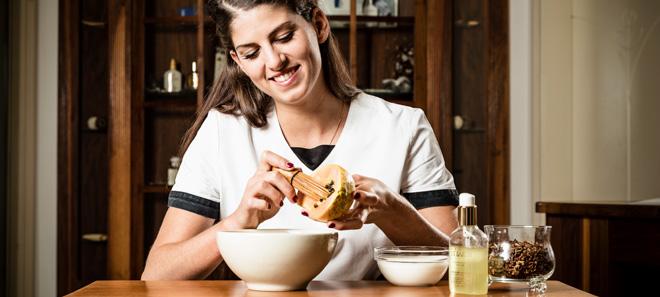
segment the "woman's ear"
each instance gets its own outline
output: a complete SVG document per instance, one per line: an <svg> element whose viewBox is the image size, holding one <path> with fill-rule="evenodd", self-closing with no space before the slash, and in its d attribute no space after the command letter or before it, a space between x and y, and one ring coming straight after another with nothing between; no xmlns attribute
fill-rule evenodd
<svg viewBox="0 0 660 297"><path fill-rule="evenodd" d="M319 8L315 8L313 13L312 22L316 31L319 44L323 43L328 39L330 32L330 26L327 17L323 11Z"/></svg>
<svg viewBox="0 0 660 297"><path fill-rule="evenodd" d="M232 59L239 67L242 71L241 62L235 50L230 50L230 55Z"/></svg>

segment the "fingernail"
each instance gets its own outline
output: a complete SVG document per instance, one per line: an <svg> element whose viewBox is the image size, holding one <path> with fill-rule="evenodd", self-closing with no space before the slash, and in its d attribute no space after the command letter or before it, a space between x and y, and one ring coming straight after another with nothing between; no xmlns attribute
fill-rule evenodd
<svg viewBox="0 0 660 297"><path fill-rule="evenodd" d="M282 202L284 201L280 201L280 207L282 207L284 203Z"/></svg>
<svg viewBox="0 0 660 297"><path fill-rule="evenodd" d="M294 195L292 198L293 202L296 203L297 203L298 200L297 196Z"/></svg>
<svg viewBox="0 0 660 297"><path fill-rule="evenodd" d="M301 215L302 214L304 216L309 216L309 215L306 211L302 211Z"/></svg>
<svg viewBox="0 0 660 297"><path fill-rule="evenodd" d="M290 162L289 162L286 164L288 168L293 168L294 164Z"/></svg>
<svg viewBox="0 0 660 297"><path fill-rule="evenodd" d="M335 227L335 223L331 223L327 226L330 228L334 228Z"/></svg>
<svg viewBox="0 0 660 297"><path fill-rule="evenodd" d="M359 192L356 192L354 195L354 199L357 200L359 200L361 195Z"/></svg>

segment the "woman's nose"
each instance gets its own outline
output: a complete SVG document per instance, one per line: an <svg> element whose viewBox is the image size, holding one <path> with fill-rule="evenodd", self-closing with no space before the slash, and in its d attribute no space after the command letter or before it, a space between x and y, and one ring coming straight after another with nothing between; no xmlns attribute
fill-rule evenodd
<svg viewBox="0 0 660 297"><path fill-rule="evenodd" d="M284 54L274 50L271 50L267 55L266 54L267 58L266 64L269 69L274 71L278 71L285 68L287 63L287 59L285 54L284 56Z"/></svg>

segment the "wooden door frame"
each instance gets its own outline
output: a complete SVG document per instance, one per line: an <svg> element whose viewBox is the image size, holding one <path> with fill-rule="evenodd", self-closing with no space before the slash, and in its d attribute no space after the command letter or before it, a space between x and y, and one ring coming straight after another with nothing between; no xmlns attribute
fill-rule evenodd
<svg viewBox="0 0 660 297"><path fill-rule="evenodd" d="M9 266L7 260L7 243L8 239L7 224L7 198L8 200L7 177L8 168L7 159L8 137L7 133L8 129L8 115L9 85L9 48L10 40L9 1L3 1L0 5L0 105L0 267L0 295L9 296L7 280L8 270Z"/></svg>
<svg viewBox="0 0 660 297"><path fill-rule="evenodd" d="M141 226L133 221L133 213L139 211L139 201L132 199L137 188L131 182L132 167L131 156L135 151L131 126L134 119L134 107L131 102L131 42L132 9L141 1L108 1L108 7L109 85L109 173L108 208L108 278L113 279L124 279L137 278L142 255L133 253L140 242L131 238ZM79 0L59 0L58 108L58 198L57 289L58 295L63 295L80 286L78 275L78 248L79 244L78 207L80 201L78 196L79 138L78 128L80 123L77 101L79 97L79 71L78 67L79 41Z"/></svg>
<svg viewBox="0 0 660 297"><path fill-rule="evenodd" d="M509 69L510 65L509 48L509 1L485 1L486 14L490 19L484 22L486 24L487 46L489 50L486 56L488 65L487 88L488 100L487 106L488 122L486 127L488 136L487 143L487 188L488 198L493 201L490 211L494 224L510 224L510 121L509 115L510 111L509 104Z"/></svg>
<svg viewBox="0 0 660 297"><path fill-rule="evenodd" d="M425 77L425 84L417 84L415 91L422 99L422 106L439 142L440 146L445 157L446 167L452 168L453 145L452 138L453 131L452 118L452 103L453 99L452 88L452 42L444 42L452 39L452 28L453 0L448 0L427 1L427 6L417 5L418 9L424 9L423 13L418 11L417 15L422 17L416 21L416 30L421 30L415 35L422 38L415 47L423 47L414 53L421 55L421 65L417 65L418 69L422 70Z"/></svg>
<svg viewBox="0 0 660 297"><path fill-rule="evenodd" d="M59 0L58 71L58 141L57 182L58 186L57 195L58 204L57 229L57 294L61 296L80 286L77 276L79 238L77 220L79 198L77 194L78 156L78 144L79 138L77 126L79 122L77 100L79 95L78 64L79 40L79 0Z"/></svg>
<svg viewBox="0 0 660 297"><path fill-rule="evenodd" d="M142 37L140 29L143 23L142 19L136 17L144 6L144 1L108 1L108 18L109 98L109 123L108 135L109 151L108 226L108 278L113 279L136 279L140 276L143 259L143 223L141 214L143 210L143 201L139 194L141 186L142 175L142 164L134 157L143 153L141 150L142 134L140 130L142 119L141 107L135 98L142 95L143 90L135 85L142 85L143 74L133 66L133 59L143 62Z"/></svg>
<svg viewBox="0 0 660 297"><path fill-rule="evenodd" d="M487 90L487 145L486 170L488 199L492 200L490 216L495 224L510 224L510 166L509 117L509 12L508 1L484 1L486 19L482 22L486 30ZM415 65L420 69L426 69L426 86L416 88L415 92L425 98L426 113L437 137L444 155L447 168L453 170L453 112L452 103L453 99L452 86L452 42L443 42L452 39L453 23L453 2L461 0L439 0L427 2L426 12L417 14L425 16L425 20L416 21L416 28L420 27L426 34L415 34L426 39L419 43L424 45L425 51L415 51L424 55L421 65Z"/></svg>

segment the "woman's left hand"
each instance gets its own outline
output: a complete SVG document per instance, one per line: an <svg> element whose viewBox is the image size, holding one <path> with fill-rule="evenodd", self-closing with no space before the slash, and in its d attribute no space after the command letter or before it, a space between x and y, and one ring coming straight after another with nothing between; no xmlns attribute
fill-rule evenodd
<svg viewBox="0 0 660 297"><path fill-rule="evenodd" d="M387 218L388 214L395 208L407 203L401 196L393 192L383 183L376 179L354 174L355 188L353 195L354 199L358 202L348 213L340 218L328 222L328 227L340 230L360 229L364 224L371 223L377 223L382 220Z"/></svg>

